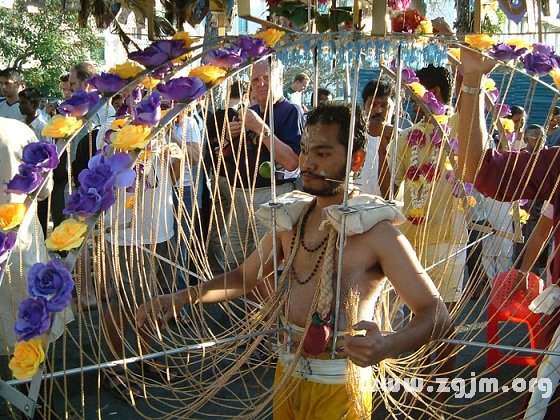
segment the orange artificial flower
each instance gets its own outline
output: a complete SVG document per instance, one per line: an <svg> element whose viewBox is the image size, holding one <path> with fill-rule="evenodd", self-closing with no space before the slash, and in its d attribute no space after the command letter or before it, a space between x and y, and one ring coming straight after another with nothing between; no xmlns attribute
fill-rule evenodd
<svg viewBox="0 0 560 420"><path fill-rule="evenodd" d="M198 67L191 70L188 77L198 77L203 80L207 84L211 84L220 79L226 76L227 72L223 69L219 67L212 65L203 65Z"/></svg>
<svg viewBox="0 0 560 420"><path fill-rule="evenodd" d="M25 215L26 209L25 205L22 203L9 203L0 205L0 229L5 230L12 229L20 225Z"/></svg>
<svg viewBox="0 0 560 420"><path fill-rule="evenodd" d="M45 242L46 245L49 250L60 251L68 251L77 248L82 245L88 228L86 224L75 220L71 218L64 221L54 229L49 237Z"/></svg>
<svg viewBox="0 0 560 420"><path fill-rule="evenodd" d="M264 40L269 48L274 48L277 43L281 40L285 33L286 32L271 28L270 28L265 31L260 32L255 34L254 37L259 38Z"/></svg>
<svg viewBox="0 0 560 420"><path fill-rule="evenodd" d="M9 367L12 372L14 377L21 380L30 378L36 374L40 365L45 361L45 355L41 339L37 337L27 341L21 341L16 344L14 350L14 354L9 363Z"/></svg>
<svg viewBox="0 0 560 420"><path fill-rule="evenodd" d="M82 126L82 121L70 116L66 117L62 115L56 115L50 119L47 124L42 130L41 134L48 137L55 138L64 138L71 135Z"/></svg>
<svg viewBox="0 0 560 420"><path fill-rule="evenodd" d="M490 48L498 42L492 35L486 34L474 34L470 35L465 35L465 42L472 47L479 50L486 50Z"/></svg>

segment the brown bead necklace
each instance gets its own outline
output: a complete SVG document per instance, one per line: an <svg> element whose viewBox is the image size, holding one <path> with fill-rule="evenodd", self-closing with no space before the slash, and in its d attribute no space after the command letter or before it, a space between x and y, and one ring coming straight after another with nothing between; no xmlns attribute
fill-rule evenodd
<svg viewBox="0 0 560 420"><path fill-rule="evenodd" d="M314 253L319 250L321 251L315 263L313 268L308 276L303 280L299 278L296 272L295 267L295 263L292 264L290 270L290 275L296 280L298 284L303 285L307 284L314 276L322 262L327 249L326 244L327 244L328 236L317 246L312 248L307 247L304 242L303 238L308 217L315 205L314 203L305 214L300 227L301 232L300 239L300 243L305 250L310 253ZM293 249L295 245L295 239L298 232L294 232L291 242L291 248Z"/></svg>

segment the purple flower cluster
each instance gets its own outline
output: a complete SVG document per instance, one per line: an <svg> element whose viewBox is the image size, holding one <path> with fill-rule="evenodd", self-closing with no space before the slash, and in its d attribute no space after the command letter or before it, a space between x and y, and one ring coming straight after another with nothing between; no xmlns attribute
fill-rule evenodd
<svg viewBox="0 0 560 420"><path fill-rule="evenodd" d="M161 40L155 42L144 50L134 52L129 54L130 59L150 68L157 67L173 59L180 57L188 52L188 48L186 48L183 40Z"/></svg>
<svg viewBox="0 0 560 420"><path fill-rule="evenodd" d="M61 103L58 109L61 115L68 116L79 117L87 114L90 109L94 108L98 104L100 97L98 92L92 92L88 93L84 91L78 91L73 94L71 98Z"/></svg>
<svg viewBox="0 0 560 420"><path fill-rule="evenodd" d="M508 45L504 43L498 43L492 47L492 49L489 53L491 56L499 60L508 61L517 59L522 56L527 52L527 48L518 48L513 45Z"/></svg>
<svg viewBox="0 0 560 420"><path fill-rule="evenodd" d="M409 84L415 82L419 82L419 78L416 75L415 71L409 68L405 67L403 67L401 71L401 75L402 83L407 84ZM392 60L390 64L390 69L394 72L398 71L397 70L396 65L396 61Z"/></svg>
<svg viewBox="0 0 560 420"><path fill-rule="evenodd" d="M40 298L29 298L22 301L18 309L18 315L14 329L19 341L28 341L37 336L44 334L50 329L51 323L50 315L47 308L47 300L41 296Z"/></svg>
<svg viewBox="0 0 560 420"><path fill-rule="evenodd" d="M38 263L32 266L28 274L28 289L30 296L39 298L41 297L47 299L47 309L51 312L60 312L70 304L74 284L71 273L65 268L59 259L53 259L46 263Z"/></svg>
<svg viewBox="0 0 560 420"><path fill-rule="evenodd" d="M88 169L83 170L78 177L80 184L80 188L69 197L64 212L66 214L72 214L82 217L89 217L101 211L107 210L115 201L114 187L128 187L134 182L135 172L130 166L132 162L132 158L126 153L122 152L114 155L109 158L102 154L98 154L92 158L88 164Z"/></svg>
<svg viewBox="0 0 560 420"><path fill-rule="evenodd" d="M139 103L134 106L134 118L132 123L136 125L141 125L154 126L160 121L161 117L161 98L159 93L155 92L150 95Z"/></svg>
<svg viewBox="0 0 560 420"><path fill-rule="evenodd" d="M273 51L273 50L268 48L265 41L260 38L254 38L247 36L240 36L234 46L240 49L241 53L244 58L260 58L264 56Z"/></svg>
<svg viewBox="0 0 560 420"><path fill-rule="evenodd" d="M172 79L164 84L159 84L156 88L159 93L167 100L177 101L192 100L201 97L206 91L206 86L203 80L197 77L179 77L181 78Z"/></svg>
<svg viewBox="0 0 560 420"><path fill-rule="evenodd" d="M102 94L111 94L120 91L128 82L124 80L119 76L115 74L107 73L102 73L101 75L97 75L87 81L87 83L93 86Z"/></svg>
<svg viewBox="0 0 560 420"><path fill-rule="evenodd" d="M423 100L426 105L431 112L435 115L441 115L445 114L445 105L439 102L433 93L429 91L426 91L423 97Z"/></svg>
<svg viewBox="0 0 560 420"><path fill-rule="evenodd" d="M6 193L23 194L28 194L34 192L41 184L44 178L33 167L23 164L19 166L18 172L7 184Z"/></svg>
<svg viewBox="0 0 560 420"><path fill-rule="evenodd" d="M533 75L542 76L548 74L552 69L560 67L560 58L551 47L536 42L533 46L533 51L525 55L522 59L523 66L528 73Z"/></svg>
<svg viewBox="0 0 560 420"><path fill-rule="evenodd" d="M17 235L15 232L11 231L7 233L0 232L0 265L6 260L8 255L15 245L17 239Z"/></svg>
<svg viewBox="0 0 560 420"><path fill-rule="evenodd" d="M232 47L213 50L210 50L202 60L202 64L208 64L216 66L221 68L228 69L238 67L244 60L243 51L240 47L236 46L232 46Z"/></svg>

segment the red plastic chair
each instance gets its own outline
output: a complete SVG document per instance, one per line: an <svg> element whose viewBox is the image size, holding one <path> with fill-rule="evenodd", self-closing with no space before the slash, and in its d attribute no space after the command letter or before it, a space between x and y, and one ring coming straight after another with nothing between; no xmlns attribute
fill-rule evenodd
<svg viewBox="0 0 560 420"><path fill-rule="evenodd" d="M516 323L523 323L527 326L531 348L536 349L537 339L542 330L541 315L532 312L528 307L532 300L537 297L542 290L542 281L535 273L529 273L529 286L527 291L519 290L513 293L514 280L518 274L518 270L512 270L499 274L494 281L490 294L490 300L488 310L487 339L489 344L499 344L498 330L499 323L504 321ZM534 354L525 356L507 354L506 356L498 349L490 348L487 353L487 367L491 372L496 372L499 363L530 366L536 366L539 355Z"/></svg>

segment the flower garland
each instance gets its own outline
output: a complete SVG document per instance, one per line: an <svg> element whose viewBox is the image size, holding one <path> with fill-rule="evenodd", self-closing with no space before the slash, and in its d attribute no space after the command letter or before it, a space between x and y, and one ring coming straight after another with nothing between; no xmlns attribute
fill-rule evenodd
<svg viewBox="0 0 560 420"><path fill-rule="evenodd" d="M229 72L244 63L248 64L273 52L273 48L285 33L272 28L252 36L241 36L225 47L209 51L203 59L203 64L191 70L188 77L181 77L164 82L163 79L188 58L195 39L184 33L178 33L170 40L156 41L144 50L129 54L129 60L87 81L97 89L93 92L77 92L59 107L61 114L50 120L43 130L44 135L69 142L84 123L84 117L98 108L101 97L109 98L136 80L146 88L154 91L142 100L142 91L139 87L131 93L123 110L118 110L117 117L105 135L106 145L88 162L88 167L79 174L80 187L68 199L63 213L70 217L53 230L45 242L47 249L55 251L76 251L83 243L90 228L101 214L115 203L115 188L132 189L136 176L143 168L136 164L140 155L149 157L149 142L160 130L159 124L162 118L161 97L176 103L187 103L202 96L208 89L221 82ZM45 358L41 336L49 332L52 324L52 315L65 309L70 303L74 284L70 270L60 259L53 259L46 263L38 263L31 267L27 277L29 296L19 306L15 328L17 342L9 366L17 379L29 379L38 372ZM48 143L39 142L26 145L22 155L22 163L16 176L8 183L7 192L29 195L27 200L31 201L35 192L43 185L48 172L57 167L59 162L56 146ZM22 222L28 207L24 204L11 203L0 206L0 267L3 271L17 238L17 229ZM126 206L134 206L134 201L128 200Z"/></svg>

